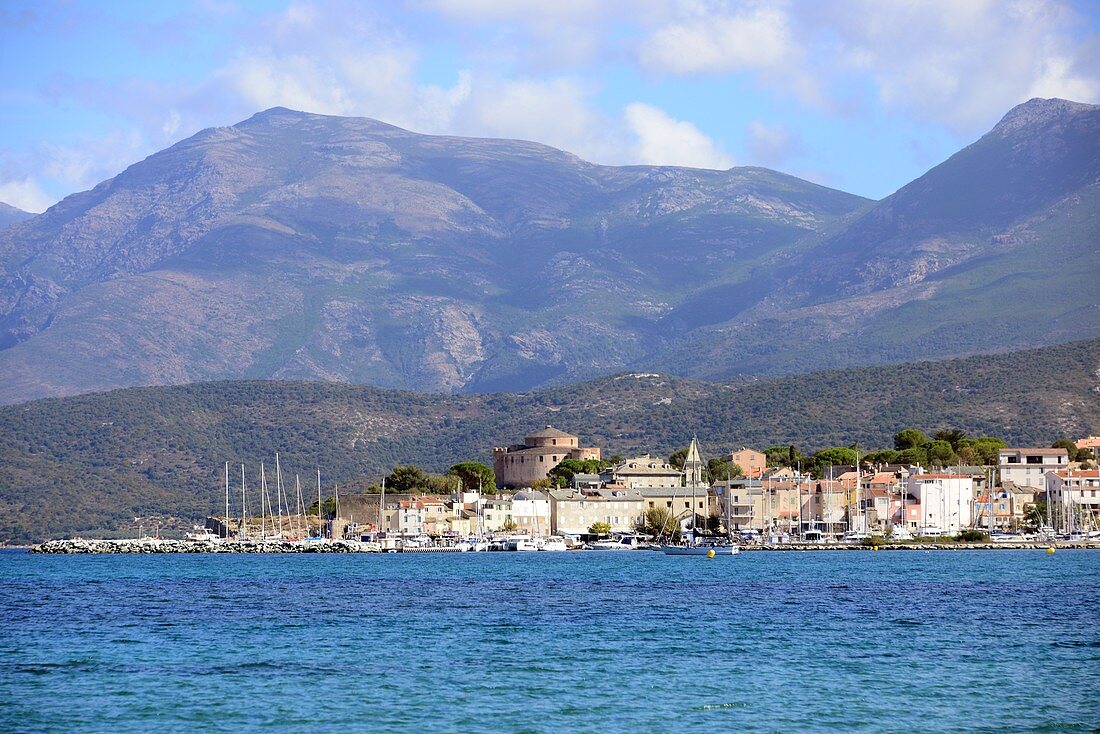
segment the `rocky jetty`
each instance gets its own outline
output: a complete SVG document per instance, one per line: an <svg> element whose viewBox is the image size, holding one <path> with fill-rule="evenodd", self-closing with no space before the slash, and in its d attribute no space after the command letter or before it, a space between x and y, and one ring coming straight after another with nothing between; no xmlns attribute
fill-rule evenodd
<svg viewBox="0 0 1100 734"><path fill-rule="evenodd" d="M223 553L343 553L378 552L377 546L349 540L293 542L274 540L239 541L203 540L175 540L144 538L138 539L102 540L77 538L51 541L30 548L32 553L55 554L88 554Z"/></svg>

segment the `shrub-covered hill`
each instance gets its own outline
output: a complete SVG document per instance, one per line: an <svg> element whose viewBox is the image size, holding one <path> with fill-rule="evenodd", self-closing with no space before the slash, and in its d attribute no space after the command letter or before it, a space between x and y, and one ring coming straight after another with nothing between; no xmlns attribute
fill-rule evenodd
<svg viewBox="0 0 1100 734"><path fill-rule="evenodd" d="M367 476L377 477L396 464L413 463L437 472L465 459L491 462L491 447L518 442L530 430L551 423L610 453L650 452L665 455L697 434L710 457L742 445L794 444L805 451L858 442L865 448L890 447L892 435L904 427L962 429L973 435L998 435L1012 444L1046 445L1059 438L1100 432L1100 339L1008 354L837 371L739 383L708 383L653 374L628 374L523 394L437 395L319 382L232 381L121 390L0 407L0 540L27 541L78 533L93 534L130 529L134 516L200 517L221 507L224 461L233 464L235 485L243 461L251 484L257 480L261 460L270 467L279 451L284 471L311 475L320 466L327 486Z"/></svg>

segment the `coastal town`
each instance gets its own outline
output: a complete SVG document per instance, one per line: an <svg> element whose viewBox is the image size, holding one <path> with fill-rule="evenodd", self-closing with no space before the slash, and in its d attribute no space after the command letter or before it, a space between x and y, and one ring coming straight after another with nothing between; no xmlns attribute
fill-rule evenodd
<svg viewBox="0 0 1100 734"><path fill-rule="evenodd" d="M299 549L296 544L338 541L368 551L631 549L664 545L714 545L719 538L737 547L838 546L885 546L909 543L971 542L1100 544L1100 473L1090 458L1100 445L1100 437L1084 437L1071 445L1049 448L997 447L996 464L925 467L918 464L861 462L819 466L812 472L744 446L706 463L695 437L680 455L662 459L648 454L604 460L601 447L583 445L578 436L547 424L511 446L493 448L493 468L473 462L456 465L448 478L458 486L446 493L387 491L385 479L375 491L339 494L339 487L324 488L319 471L311 507L298 477L291 491L277 463L271 481L262 467L257 499L249 497L242 466L239 486L232 482L228 463L225 468L225 512L208 518L205 527L187 538L204 542L247 541L272 550Z"/></svg>

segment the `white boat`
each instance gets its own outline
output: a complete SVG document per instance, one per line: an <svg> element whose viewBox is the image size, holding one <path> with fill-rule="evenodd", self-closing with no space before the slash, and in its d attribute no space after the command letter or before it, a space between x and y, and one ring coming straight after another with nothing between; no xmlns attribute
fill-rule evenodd
<svg viewBox="0 0 1100 734"><path fill-rule="evenodd" d="M219 542L223 540L223 538L208 529L195 526L193 532L186 533L186 539L190 541L203 542Z"/></svg>
<svg viewBox="0 0 1100 734"><path fill-rule="evenodd" d="M636 550L644 548L648 546L648 542L645 536L634 534L622 534L611 538L595 541L588 546L593 550L608 551Z"/></svg>
<svg viewBox="0 0 1100 734"><path fill-rule="evenodd" d="M563 552L568 551L568 547L564 538L557 536L543 538L537 544L537 550L542 551Z"/></svg>

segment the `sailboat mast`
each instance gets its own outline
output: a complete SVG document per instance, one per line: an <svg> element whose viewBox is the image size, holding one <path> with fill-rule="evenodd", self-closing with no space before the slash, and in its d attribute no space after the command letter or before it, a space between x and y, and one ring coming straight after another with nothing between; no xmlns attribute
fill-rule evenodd
<svg viewBox="0 0 1100 734"><path fill-rule="evenodd" d="M379 520L378 527L380 533L383 532L385 497L385 485L386 477L383 475L381 487L381 493L379 505Z"/></svg>
<svg viewBox="0 0 1100 734"><path fill-rule="evenodd" d="M276 498L278 521L278 531L281 535L283 528L282 510L283 508L282 484L279 452L276 452L276 480L277 498Z"/></svg>
<svg viewBox="0 0 1100 734"><path fill-rule="evenodd" d="M299 476L298 474L295 475L296 491L296 523L297 535L300 541L304 537L302 531L302 507L303 501Z"/></svg>
<svg viewBox="0 0 1100 734"><path fill-rule="evenodd" d="M229 463L228 460L225 464L225 513L224 534L224 538L228 540L229 534L229 495L230 491L229 480Z"/></svg>
<svg viewBox="0 0 1100 734"><path fill-rule="evenodd" d="M321 477L319 467L316 471L317 471L318 506L319 532L318 534L322 539L324 536L323 528L322 511Z"/></svg>
<svg viewBox="0 0 1100 734"><path fill-rule="evenodd" d="M247 517L247 508L245 482L245 466L242 462L241 467L241 482L242 504L242 514L239 536L242 540L247 533L246 529Z"/></svg>
<svg viewBox="0 0 1100 734"><path fill-rule="evenodd" d="M334 483L334 516L332 522L332 529L330 533L331 537L335 540L335 531L339 515L339 502L338 483Z"/></svg>
<svg viewBox="0 0 1100 734"><path fill-rule="evenodd" d="M266 539L266 517L265 502L267 498L267 490L265 466L261 461L261 485L260 489L261 499L261 507L260 511L261 523L261 539Z"/></svg>

